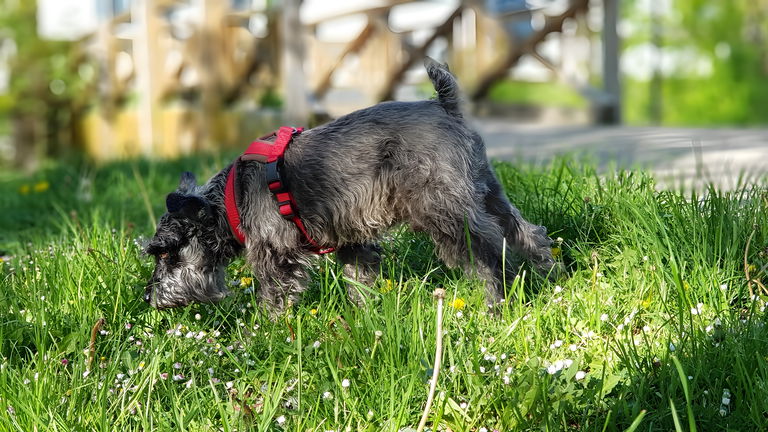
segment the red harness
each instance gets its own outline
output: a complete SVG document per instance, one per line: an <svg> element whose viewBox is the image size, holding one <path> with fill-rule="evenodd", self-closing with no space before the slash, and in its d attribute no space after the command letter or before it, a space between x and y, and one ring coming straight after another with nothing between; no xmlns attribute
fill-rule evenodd
<svg viewBox="0 0 768 432"><path fill-rule="evenodd" d="M268 188L277 201L278 209L283 218L293 222L302 234L309 250L317 254L322 254L333 252L335 248L324 248L311 238L298 214L296 203L286 183L281 177L280 172L284 151L292 140L293 136L301 133L304 128L293 128L283 126L276 132L252 142L246 150L233 164L228 174L224 194L225 207L228 221L233 233L240 244L245 245L245 237L240 228L240 216L237 204L236 177L236 169L240 160L254 160L264 163ZM265 140L275 136L274 144Z"/></svg>

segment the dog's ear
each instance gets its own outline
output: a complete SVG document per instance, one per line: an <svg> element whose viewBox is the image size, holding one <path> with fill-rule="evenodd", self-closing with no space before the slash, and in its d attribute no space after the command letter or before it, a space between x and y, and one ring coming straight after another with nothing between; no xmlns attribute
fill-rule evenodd
<svg viewBox="0 0 768 432"><path fill-rule="evenodd" d="M162 241L160 239L154 238L147 243L144 247L144 253L148 255L158 255L163 252L165 252L169 247Z"/></svg>
<svg viewBox="0 0 768 432"><path fill-rule="evenodd" d="M183 193L189 193L193 192L197 184L196 178L194 174L190 172L182 172L179 184L177 191Z"/></svg>
<svg viewBox="0 0 768 432"><path fill-rule="evenodd" d="M204 221L213 216L209 203L204 198L197 195L188 195L177 192L171 192L166 199L166 206L169 213L177 214L186 218L198 221Z"/></svg>

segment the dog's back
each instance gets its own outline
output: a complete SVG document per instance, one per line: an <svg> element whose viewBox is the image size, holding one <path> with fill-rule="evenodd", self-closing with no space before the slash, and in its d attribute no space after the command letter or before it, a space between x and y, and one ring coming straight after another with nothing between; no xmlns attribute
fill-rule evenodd
<svg viewBox="0 0 768 432"><path fill-rule="evenodd" d="M345 115L332 122L307 131L298 136L286 153L287 173L302 173L294 178L294 195L306 214L320 225L335 227L336 238L327 238L328 243L361 241L401 221L413 222L420 218L425 206L414 206L413 201L435 199L429 194L438 189L443 196L468 197L477 196L477 173L486 172L487 161L483 144L479 135L466 125L461 110L458 83L446 67L429 58L425 63L428 75L437 93L436 99L414 102L385 102Z"/></svg>

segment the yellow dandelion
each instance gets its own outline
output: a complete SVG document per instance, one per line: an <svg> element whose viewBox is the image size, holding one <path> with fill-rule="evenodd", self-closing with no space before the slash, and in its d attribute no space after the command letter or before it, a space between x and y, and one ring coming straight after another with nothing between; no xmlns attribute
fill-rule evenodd
<svg viewBox="0 0 768 432"><path fill-rule="evenodd" d="M757 268L756 267L754 264L750 264L748 267L748 271L751 273L755 272Z"/></svg>
<svg viewBox="0 0 768 432"><path fill-rule="evenodd" d="M316 316L318 312L319 311L315 308L314 308L309 311L309 312L312 316Z"/></svg>
<svg viewBox="0 0 768 432"><path fill-rule="evenodd" d="M464 299L462 298L455 298L450 304L450 306L457 310L461 310L465 307L466 303Z"/></svg>
<svg viewBox="0 0 768 432"><path fill-rule="evenodd" d="M242 277L240 281L240 286L248 286L252 284L253 278L251 277Z"/></svg>
<svg viewBox="0 0 768 432"><path fill-rule="evenodd" d="M42 181L37 183L33 186L33 188L34 192L39 193L47 191L50 187L50 183L47 181Z"/></svg>
<svg viewBox="0 0 768 432"><path fill-rule="evenodd" d="M145 366L146 365L144 361L141 361L138 365L138 369L143 369Z"/></svg>
<svg viewBox="0 0 768 432"><path fill-rule="evenodd" d="M553 247L551 250L552 257L557 259L558 258L562 255L562 251L560 247Z"/></svg>
<svg viewBox="0 0 768 432"><path fill-rule="evenodd" d="M651 302L650 298L647 298L642 301L641 306L646 309L650 306Z"/></svg>
<svg viewBox="0 0 768 432"><path fill-rule="evenodd" d="M684 281L683 284L683 288L686 290L690 290L690 284L688 282Z"/></svg>
<svg viewBox="0 0 768 432"><path fill-rule="evenodd" d="M394 289L394 283L391 279L387 279L384 281L384 285L380 288L380 292L384 293L388 293Z"/></svg>
<svg viewBox="0 0 768 432"><path fill-rule="evenodd" d="M20 195L25 195L29 194L30 190L30 186L26 184L20 186L18 191Z"/></svg>

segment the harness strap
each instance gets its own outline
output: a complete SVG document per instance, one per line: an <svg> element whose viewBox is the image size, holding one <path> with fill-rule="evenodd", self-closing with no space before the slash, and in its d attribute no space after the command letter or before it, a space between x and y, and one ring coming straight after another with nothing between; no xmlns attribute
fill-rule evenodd
<svg viewBox="0 0 768 432"><path fill-rule="evenodd" d="M241 245L245 245L245 237L240 228L241 217L238 210L237 199L238 194L236 180L238 162L242 160L254 160L265 164L266 181L268 188L275 198L282 217L294 223L306 241L308 249L317 254L324 254L333 252L335 248L325 248L319 245L309 234L303 222L299 216L298 209L292 194L280 173L282 167L284 151L295 135L300 134L304 128L281 127L278 131L251 143L244 153L233 163L228 174L225 189L224 198L227 217L232 232ZM274 143L264 141L275 136Z"/></svg>
<svg viewBox="0 0 768 432"><path fill-rule="evenodd" d="M232 165L228 174L224 194L224 198L226 214L229 224L230 229L235 237L241 245L245 245L245 236L239 228L240 224L240 215L237 207L235 187L235 182L237 167L240 158L237 158Z"/></svg>

